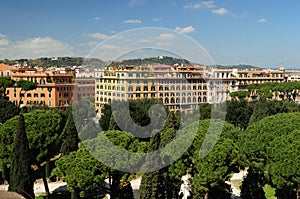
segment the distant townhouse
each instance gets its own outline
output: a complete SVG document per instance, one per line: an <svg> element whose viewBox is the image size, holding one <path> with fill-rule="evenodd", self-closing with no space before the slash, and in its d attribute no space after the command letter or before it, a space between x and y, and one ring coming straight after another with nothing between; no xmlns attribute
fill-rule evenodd
<svg viewBox="0 0 300 199"><path fill-rule="evenodd" d="M94 99L95 95L95 75L94 70L90 71L80 70L76 70L76 77L74 85L74 88L73 101L77 102L80 99L90 98Z"/></svg>
<svg viewBox="0 0 300 199"><path fill-rule="evenodd" d="M37 87L35 90L27 91L26 93L20 92L22 89L15 86L7 89L7 95L9 98L9 100L20 106L42 105L46 105L50 107L60 108L64 108L70 106L72 102L73 92L75 77L74 71L69 69L51 70L47 70L43 68L35 69L37 68L23 67L17 67L2 65L0 65L0 73L2 76L2 71L7 77L8 72L10 78L16 81L23 79L24 80L32 81L37 83Z"/></svg>

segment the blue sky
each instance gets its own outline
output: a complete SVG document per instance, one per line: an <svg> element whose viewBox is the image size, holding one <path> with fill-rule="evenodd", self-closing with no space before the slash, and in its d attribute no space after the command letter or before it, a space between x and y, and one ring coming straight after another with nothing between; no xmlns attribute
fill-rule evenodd
<svg viewBox="0 0 300 199"><path fill-rule="evenodd" d="M118 33L136 28L151 27L158 27L165 28L185 34L203 46L215 63L228 65L233 64L251 64L266 67L279 67L283 62L287 67L300 68L300 11L300 0L275 0L271 1L263 0L219 0L211 1L183 0L179 1L163 0L85 0L64 1L60 0L36 1L38 0L24 1L9 0L1 2L0 12L2 16L0 20L0 59L9 58L32 58L50 56L86 56L97 44ZM114 49L119 46L115 43Z"/></svg>

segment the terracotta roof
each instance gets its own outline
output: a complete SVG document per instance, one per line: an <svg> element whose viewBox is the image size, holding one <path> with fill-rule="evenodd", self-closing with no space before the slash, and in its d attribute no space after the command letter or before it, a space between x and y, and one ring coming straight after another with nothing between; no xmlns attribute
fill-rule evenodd
<svg viewBox="0 0 300 199"><path fill-rule="evenodd" d="M0 64L0 70L10 70L14 68L14 67L3 64Z"/></svg>

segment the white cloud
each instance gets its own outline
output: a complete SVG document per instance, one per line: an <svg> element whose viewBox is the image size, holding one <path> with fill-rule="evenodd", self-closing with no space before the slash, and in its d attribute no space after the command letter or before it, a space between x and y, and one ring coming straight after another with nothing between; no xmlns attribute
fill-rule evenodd
<svg viewBox="0 0 300 199"><path fill-rule="evenodd" d="M176 35L169 33L163 33L156 37L157 40L171 40L176 38Z"/></svg>
<svg viewBox="0 0 300 199"><path fill-rule="evenodd" d="M267 19L263 18L260 19L256 22L262 23L266 23L267 21Z"/></svg>
<svg viewBox="0 0 300 199"><path fill-rule="evenodd" d="M10 41L9 40L10 45L9 45L5 48L0 48L0 59L5 59L5 58L9 59L28 58L50 57L63 56L73 56L74 54L73 49L69 44L54 39L50 37L34 37L36 38L31 38L14 42Z"/></svg>
<svg viewBox="0 0 300 199"><path fill-rule="evenodd" d="M100 46L99 49L107 49L105 50L109 49L109 50L113 49L117 49L120 48L114 45L104 44Z"/></svg>
<svg viewBox="0 0 300 199"><path fill-rule="evenodd" d="M148 43L152 41L149 39L143 38L139 40L138 41L138 42L143 43Z"/></svg>
<svg viewBox="0 0 300 199"><path fill-rule="evenodd" d="M155 22L158 22L162 20L161 18L153 18L154 23Z"/></svg>
<svg viewBox="0 0 300 199"><path fill-rule="evenodd" d="M186 8L198 9L201 8L215 8L216 6L214 1L210 0L209 1L205 1L198 3L193 3L187 4L183 7Z"/></svg>
<svg viewBox="0 0 300 199"><path fill-rule="evenodd" d="M78 46L85 46L94 47L98 45L100 43L95 41L91 41L86 43L82 43Z"/></svg>
<svg viewBox="0 0 300 199"><path fill-rule="evenodd" d="M195 28L191 26L189 26L185 27L181 28L183 27L177 27L176 26L175 31L178 31L180 33L190 33L195 31Z"/></svg>
<svg viewBox="0 0 300 199"><path fill-rule="evenodd" d="M249 14L245 12L239 15L232 13L232 15L231 15L233 18L240 19L245 17Z"/></svg>
<svg viewBox="0 0 300 199"><path fill-rule="evenodd" d="M100 21L101 18L97 16L98 17L93 17L93 20L98 21Z"/></svg>
<svg viewBox="0 0 300 199"><path fill-rule="evenodd" d="M218 9L212 9L212 12L213 14L224 15L230 12L226 9L224 8L220 8Z"/></svg>
<svg viewBox="0 0 300 199"><path fill-rule="evenodd" d="M135 7L143 5L146 1L147 0L130 0L129 5L129 7Z"/></svg>
<svg viewBox="0 0 300 199"><path fill-rule="evenodd" d="M7 36L0 33L0 47L6 46L10 44L10 42Z"/></svg>
<svg viewBox="0 0 300 199"><path fill-rule="evenodd" d="M131 23L132 24L141 23L141 20L135 19L128 19L130 20L125 20L124 23Z"/></svg>
<svg viewBox="0 0 300 199"><path fill-rule="evenodd" d="M156 45L162 47L169 46L172 44L165 42L157 42Z"/></svg>
<svg viewBox="0 0 300 199"><path fill-rule="evenodd" d="M88 37L95 39L106 39L110 36L100 33L91 33L87 35L89 36Z"/></svg>

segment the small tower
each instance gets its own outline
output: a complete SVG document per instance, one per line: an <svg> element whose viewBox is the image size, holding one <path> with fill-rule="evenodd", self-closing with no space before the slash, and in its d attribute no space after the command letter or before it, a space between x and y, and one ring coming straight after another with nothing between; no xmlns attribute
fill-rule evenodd
<svg viewBox="0 0 300 199"><path fill-rule="evenodd" d="M284 72L285 71L285 67L282 63L281 66L280 65L279 70Z"/></svg>

